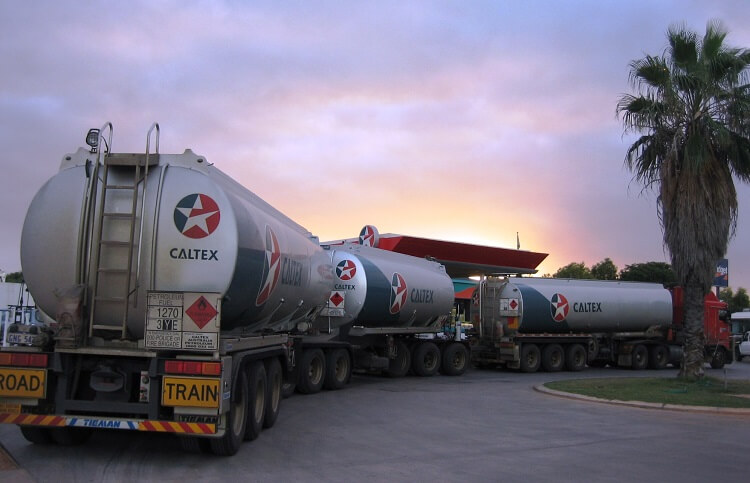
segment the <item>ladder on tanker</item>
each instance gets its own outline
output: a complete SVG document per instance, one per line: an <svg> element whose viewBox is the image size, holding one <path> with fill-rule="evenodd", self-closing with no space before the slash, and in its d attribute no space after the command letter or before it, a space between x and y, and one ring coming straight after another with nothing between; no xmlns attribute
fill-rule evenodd
<svg viewBox="0 0 750 483"><path fill-rule="evenodd" d="M96 247L94 254L89 313L88 336L92 337L96 331L100 335L103 331L118 332L121 339L126 339L129 308L137 306L140 271L140 259L143 236L142 232L145 208L146 185L149 167L159 163L159 126L155 122L148 131L145 154L111 154L112 125L108 122L98 133L99 156L97 162L97 170L102 165L101 190L95 225L96 235L92 240L92 245ZM101 324L102 314L105 310L109 317L114 312L121 325ZM103 131L109 126L109 141L106 145L106 152L102 145ZM150 140L155 129L155 153L150 153Z"/></svg>

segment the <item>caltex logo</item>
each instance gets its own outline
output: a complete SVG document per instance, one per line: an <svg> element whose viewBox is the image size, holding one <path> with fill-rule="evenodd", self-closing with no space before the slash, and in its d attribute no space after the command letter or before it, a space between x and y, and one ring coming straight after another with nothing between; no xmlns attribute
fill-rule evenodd
<svg viewBox="0 0 750 483"><path fill-rule="evenodd" d="M347 281L352 279L356 273L356 267L355 263L351 260L343 260L337 265L336 270L336 274L339 279L343 281Z"/></svg>
<svg viewBox="0 0 750 483"><path fill-rule="evenodd" d="M178 230L185 236L189 238L198 239L206 237L215 231L219 224L220 218L220 211L217 203L210 197L203 194L191 194L181 199L174 211L174 223Z"/></svg>
<svg viewBox="0 0 750 483"><path fill-rule="evenodd" d="M569 304L566 298L561 294L557 293L552 296L550 308L552 317L556 322L562 322L567 317L569 310Z"/></svg>
<svg viewBox="0 0 750 483"><path fill-rule="evenodd" d="M407 293L407 285L403 277L398 273L394 273L392 277L390 301L390 314L398 314L406 301Z"/></svg>
<svg viewBox="0 0 750 483"><path fill-rule="evenodd" d="M359 237L359 244L363 246L371 247L375 246L376 242L376 231L372 226L368 225L361 230Z"/></svg>
<svg viewBox="0 0 750 483"><path fill-rule="evenodd" d="M264 264L261 285L256 300L256 306L261 306L266 302L277 284L279 277L281 265L280 260L280 250L278 241L274 232L270 227L266 225L266 245Z"/></svg>

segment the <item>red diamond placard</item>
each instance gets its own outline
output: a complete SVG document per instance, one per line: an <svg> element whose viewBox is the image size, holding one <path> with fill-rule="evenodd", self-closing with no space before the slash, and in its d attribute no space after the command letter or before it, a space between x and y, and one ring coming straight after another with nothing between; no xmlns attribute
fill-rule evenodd
<svg viewBox="0 0 750 483"><path fill-rule="evenodd" d="M517 308L518 304L517 304L516 300L511 300L509 305L511 309L515 310Z"/></svg>
<svg viewBox="0 0 750 483"><path fill-rule="evenodd" d="M185 312L195 323L199 329L203 329L218 313L216 309L212 305L204 296L199 297Z"/></svg>
<svg viewBox="0 0 750 483"><path fill-rule="evenodd" d="M331 305L332 303L334 307L338 307L344 300L344 297L339 293L341 292L333 292L330 298Z"/></svg>

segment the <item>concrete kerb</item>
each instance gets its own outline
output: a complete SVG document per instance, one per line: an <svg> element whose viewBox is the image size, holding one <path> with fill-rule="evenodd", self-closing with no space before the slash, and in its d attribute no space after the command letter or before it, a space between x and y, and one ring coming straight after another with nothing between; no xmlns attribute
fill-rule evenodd
<svg viewBox="0 0 750 483"><path fill-rule="evenodd" d="M704 413L715 413L733 415L750 415L750 409L746 408L724 408L718 407L696 406L679 405L662 403L654 403L639 401L629 401L613 400L593 397L550 389L541 384L534 386L534 389L539 392L559 397L591 402L625 406L648 409L657 409L677 411Z"/></svg>

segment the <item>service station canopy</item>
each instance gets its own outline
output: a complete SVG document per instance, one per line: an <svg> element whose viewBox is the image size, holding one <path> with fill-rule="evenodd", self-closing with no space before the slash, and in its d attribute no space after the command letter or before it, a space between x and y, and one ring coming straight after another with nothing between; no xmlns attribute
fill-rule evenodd
<svg viewBox="0 0 750 483"><path fill-rule="evenodd" d="M472 276L493 275L533 274L537 272L537 267L549 254L543 253L494 247L392 234L380 234L377 248L422 258L433 259L445 266L447 274L452 278L463 278ZM324 243L329 246L349 242L357 243L355 239Z"/></svg>

